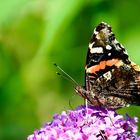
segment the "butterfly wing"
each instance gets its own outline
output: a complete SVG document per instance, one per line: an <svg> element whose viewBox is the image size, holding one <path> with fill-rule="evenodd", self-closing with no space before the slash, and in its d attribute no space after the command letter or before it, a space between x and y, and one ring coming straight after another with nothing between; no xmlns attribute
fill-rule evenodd
<svg viewBox="0 0 140 140"><path fill-rule="evenodd" d="M78 86L76 87L76 91L79 95L88 100L88 102L92 105L96 106L100 106L109 108L116 109L127 106L131 104L133 104L140 105L140 68L135 64L134 64L129 60L128 55L126 51L122 45L117 41L113 32L112 31L111 27L107 24L103 22L102 21L95 29L91 38L91 40L89 44L86 62L85 73L85 85L84 87Z"/></svg>
<svg viewBox="0 0 140 140"><path fill-rule="evenodd" d="M87 56L86 65L86 76L89 76L90 81L93 81L111 69L120 65L123 63L129 64L131 63L128 57L127 53L124 48L115 38L115 36L112 31L111 27L107 24L103 22L96 27L91 38L91 40L89 44Z"/></svg>

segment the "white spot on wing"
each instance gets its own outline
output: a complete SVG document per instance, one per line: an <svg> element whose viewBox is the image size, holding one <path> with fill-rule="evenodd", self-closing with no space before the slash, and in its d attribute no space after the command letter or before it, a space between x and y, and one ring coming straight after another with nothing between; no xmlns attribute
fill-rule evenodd
<svg viewBox="0 0 140 140"><path fill-rule="evenodd" d="M92 49L92 47L94 44L94 42L89 44L89 48Z"/></svg>
<svg viewBox="0 0 140 140"><path fill-rule="evenodd" d="M109 45L107 45L106 48L107 50L111 50L113 48Z"/></svg>
<svg viewBox="0 0 140 140"><path fill-rule="evenodd" d="M96 48L91 48L90 51L92 53L103 53L103 48L101 47L94 47Z"/></svg>
<svg viewBox="0 0 140 140"><path fill-rule="evenodd" d="M110 71L109 71L104 74L103 75L104 79L105 77L107 81L111 79L112 75Z"/></svg>
<svg viewBox="0 0 140 140"><path fill-rule="evenodd" d="M108 56L111 56L111 53L108 53Z"/></svg>

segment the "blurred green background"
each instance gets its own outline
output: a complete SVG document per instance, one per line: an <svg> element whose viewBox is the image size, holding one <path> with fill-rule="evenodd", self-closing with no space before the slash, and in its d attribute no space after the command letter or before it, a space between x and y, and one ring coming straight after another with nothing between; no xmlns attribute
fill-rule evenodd
<svg viewBox="0 0 140 140"><path fill-rule="evenodd" d="M52 64L56 63L62 68L80 84L84 85L84 69L88 43L94 28L98 24L103 20L112 26L118 40L124 45L133 61L140 65L140 7L139 9L140 2L139 0L131 1L120 0L116 1L104 0L38 0L8 0L6 1L1 1L0 8L0 78L0 139L7 140L19 140L24 139L36 129L38 129L46 122L52 120L52 116L56 113L60 113L64 110L72 109L79 105L83 104L83 99L76 95L74 91L73 84L61 77L56 75L56 71L58 71ZM130 107L119 110L119 113L125 114L127 112L132 116L136 116L140 118L140 107L135 107Z"/></svg>

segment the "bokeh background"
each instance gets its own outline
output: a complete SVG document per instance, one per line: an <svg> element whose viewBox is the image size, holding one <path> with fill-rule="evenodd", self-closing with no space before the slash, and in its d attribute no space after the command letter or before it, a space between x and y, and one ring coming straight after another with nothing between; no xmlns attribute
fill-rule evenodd
<svg viewBox="0 0 140 140"><path fill-rule="evenodd" d="M76 95L74 89L74 84L55 74L59 70L53 66L53 63L57 63L63 70L76 80L79 84L84 85L84 69L88 43L94 28L98 24L103 20L112 26L118 40L124 45L133 61L140 65L140 7L139 9L140 2L139 0L131 1L120 0L116 1L104 0L27 0L8 0L6 1L1 1L0 6L0 140L20 140L24 139L36 129L39 129L44 123L52 120L52 116L56 113L60 113L64 110L72 109L79 105L83 104L83 99ZM132 116L136 116L140 118L140 107L136 107L132 106L132 107L122 109L117 112L125 115L126 112Z"/></svg>

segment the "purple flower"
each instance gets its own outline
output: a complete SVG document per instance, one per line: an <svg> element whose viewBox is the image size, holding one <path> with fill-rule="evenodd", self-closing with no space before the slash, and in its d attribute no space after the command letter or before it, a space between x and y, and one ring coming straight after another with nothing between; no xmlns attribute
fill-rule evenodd
<svg viewBox="0 0 140 140"><path fill-rule="evenodd" d="M137 126L134 124L139 120L135 117L131 119L127 114L125 118L125 120L122 115L117 114L115 111L103 108L90 106L89 105L87 109L85 106L78 106L76 110L72 111L72 110L67 111L67 112L63 111L60 115L58 114L54 115L53 120L54 121L46 123L40 130L35 130L33 135L28 136L27 140L140 140L140 137L136 136L137 130Z"/></svg>

